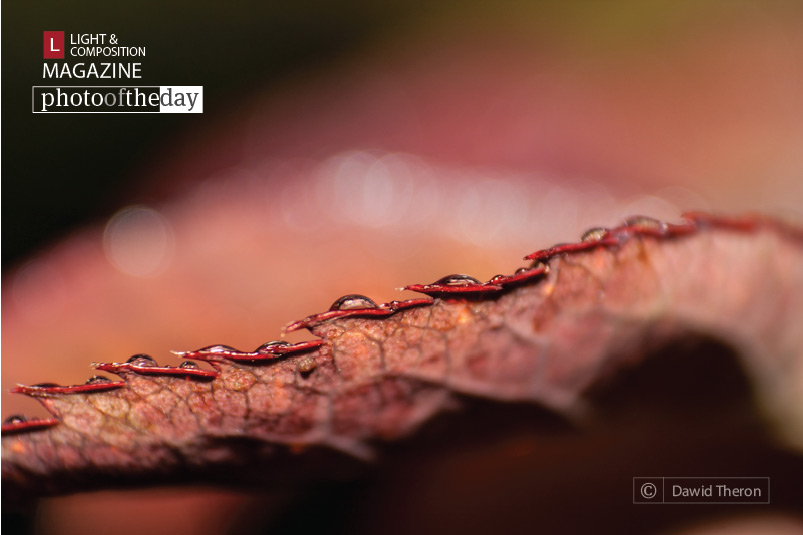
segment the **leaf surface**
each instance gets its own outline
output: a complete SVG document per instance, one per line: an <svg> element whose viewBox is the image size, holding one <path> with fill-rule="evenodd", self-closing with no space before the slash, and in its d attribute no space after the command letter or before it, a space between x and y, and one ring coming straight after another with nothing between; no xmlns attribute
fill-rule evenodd
<svg viewBox="0 0 803 535"><path fill-rule="evenodd" d="M302 344L267 344L251 352L218 346L187 352L182 356L211 363L214 373L195 366L169 368L137 355L128 363L96 366L119 375L122 381L72 387L19 387L16 391L37 398L56 418L37 423L15 421L4 424L2 466L4 491L21 498L136 483L167 483L190 479L211 482L235 482L268 474L289 457L302 463L329 449L360 459L374 458L379 444L408 435L434 415L454 408L457 399L469 396L504 402L534 402L573 419L589 415L588 393L623 370L636 365L653 349L694 333L721 339L737 349L766 416L785 443L803 448L803 332L798 328L803 314L803 244L800 231L764 218L722 219L697 214L681 225L667 225L641 218L576 245L564 245L531 255L535 263L520 273L487 281L443 279L424 288L433 298L399 303L350 305L291 324L293 328L306 327L318 338ZM253 470L234 475L231 466L251 466Z"/></svg>

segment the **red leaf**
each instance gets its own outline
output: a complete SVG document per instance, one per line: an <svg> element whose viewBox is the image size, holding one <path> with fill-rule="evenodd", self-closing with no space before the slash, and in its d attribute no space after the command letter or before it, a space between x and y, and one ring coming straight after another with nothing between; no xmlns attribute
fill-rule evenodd
<svg viewBox="0 0 803 535"><path fill-rule="evenodd" d="M801 329L803 303L803 232L764 218L723 219L693 214L686 225L668 225L640 218L575 245L560 245L529 256L539 263L511 276L497 276L487 283L451 277L419 289L440 297L379 305L341 306L290 325L290 329L305 327L321 339L297 344L269 343L249 353L220 345L183 353L182 357L208 361L216 371L158 366L148 356L138 355L129 363L95 365L124 379L66 388L55 385L16 388L17 392L35 397L59 420L4 425L2 468L4 490L18 497L70 492L131 482L174 482L190 475L211 482L232 479L219 469L258 458L259 466L309 448L330 448L361 459L372 458L377 444L412 433L422 422L453 405L457 394L497 400L533 402L570 417L583 415L589 391L610 376L637 363L652 348L694 331L723 339L737 346L765 411L781 437L796 447L803 446Z"/></svg>

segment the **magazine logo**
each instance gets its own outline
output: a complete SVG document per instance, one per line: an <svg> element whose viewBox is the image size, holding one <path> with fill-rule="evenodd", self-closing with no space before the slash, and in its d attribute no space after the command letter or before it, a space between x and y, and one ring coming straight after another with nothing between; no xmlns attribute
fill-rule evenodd
<svg viewBox="0 0 803 535"><path fill-rule="evenodd" d="M32 85L32 113L41 113L203 113L203 86L172 86L144 85L130 86L125 83L143 79L143 63L132 59L146 57L146 47L122 38L116 33L91 33L68 31L43 31L44 59L42 63L42 80L53 80L57 85ZM78 85L61 85L74 79L89 82L96 80L115 80L118 85Z"/></svg>
<svg viewBox="0 0 803 535"><path fill-rule="evenodd" d="M203 86L32 86L33 113L203 113Z"/></svg>
<svg viewBox="0 0 803 535"><path fill-rule="evenodd" d="M63 31L44 31L44 59L64 59L65 55L64 52L65 46L64 48L65 39Z"/></svg>

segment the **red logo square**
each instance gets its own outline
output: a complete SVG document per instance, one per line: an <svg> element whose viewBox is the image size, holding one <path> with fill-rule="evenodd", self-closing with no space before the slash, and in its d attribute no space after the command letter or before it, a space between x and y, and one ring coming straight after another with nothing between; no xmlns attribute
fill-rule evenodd
<svg viewBox="0 0 803 535"><path fill-rule="evenodd" d="M64 31L44 31L44 59L64 59Z"/></svg>

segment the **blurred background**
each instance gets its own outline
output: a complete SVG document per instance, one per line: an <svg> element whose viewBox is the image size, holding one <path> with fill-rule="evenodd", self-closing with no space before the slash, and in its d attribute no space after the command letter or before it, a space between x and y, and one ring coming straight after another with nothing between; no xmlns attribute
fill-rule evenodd
<svg viewBox="0 0 803 535"><path fill-rule="evenodd" d="M435 0L419 6L408 2L141 2L129 7L87 0L78 6L57 2L2 6L2 176L2 414L45 415L35 402L6 394L15 383L81 383L91 374L90 361L122 361L143 351L170 365L178 362L168 351L222 343L249 349L277 337L283 324L326 308L340 295L359 291L379 301L404 298L395 288L461 271L483 279L522 266L521 256L556 242L574 240L589 226L613 225L634 212L674 220L685 209L737 212L758 210L800 222L803 186L803 4L790 0L460 2ZM105 533L122 506L142 520L113 525L117 533L249 533L290 531L303 503L319 508L336 492L352 501L337 506L350 511L386 477L406 495L434 495L479 458L520 459L509 466L484 465L467 489L482 489L495 474L520 471L521 459L550 459L554 482L575 483L570 467L585 459L590 469L620 455L620 447L577 450L565 447L564 427L546 426L560 437L545 453L537 436L481 447L461 465L424 464L442 480L405 485L380 471L344 490L322 482L311 495L194 489L101 493L45 501L30 528L39 533ZM203 115L35 115L30 112L30 86L42 83L42 30L117 34L124 44L148 47L138 85L204 85ZM801 464L758 439L731 463L758 458L783 471ZM442 526L425 520L450 509L406 502L394 511L427 532ZM717 457L715 447L681 450L674 466L690 473ZM355 512L340 523L325 524L327 531L375 531L381 525ZM645 532L677 527L663 512L641 514ZM801 527L784 512L766 521L791 529ZM640 473L626 463L616 465L623 482ZM617 505L629 512L629 487ZM421 464L411 452L407 468ZM737 469L722 460L721 473ZM543 498L549 491L528 489Z"/></svg>

